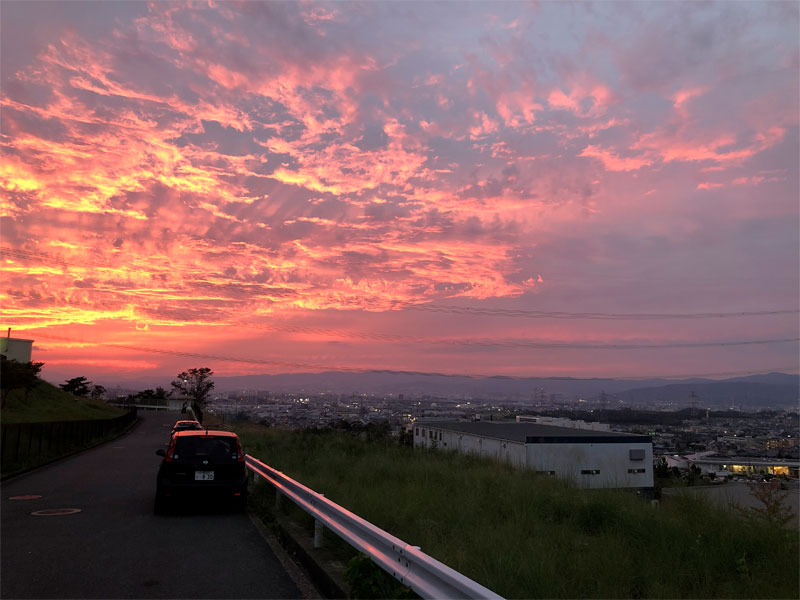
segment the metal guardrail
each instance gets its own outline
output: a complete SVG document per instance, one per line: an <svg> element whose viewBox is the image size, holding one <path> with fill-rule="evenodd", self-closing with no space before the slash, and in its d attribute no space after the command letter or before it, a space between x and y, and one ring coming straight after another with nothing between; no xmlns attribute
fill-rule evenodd
<svg viewBox="0 0 800 600"><path fill-rule="evenodd" d="M246 463L248 468L265 479L279 491L352 546L367 555L380 567L424 598L437 599L467 598L472 599L503 599L499 595L424 553L418 547L412 546L381 529L264 463L247 454Z"/></svg>

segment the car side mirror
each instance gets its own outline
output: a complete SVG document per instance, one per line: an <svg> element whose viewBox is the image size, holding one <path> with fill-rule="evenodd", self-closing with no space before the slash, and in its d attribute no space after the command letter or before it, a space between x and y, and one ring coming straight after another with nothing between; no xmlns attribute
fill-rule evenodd
<svg viewBox="0 0 800 600"><path fill-rule="evenodd" d="M156 451L156 455L164 457L166 456L166 453L164 449L159 449L157 450Z"/></svg>

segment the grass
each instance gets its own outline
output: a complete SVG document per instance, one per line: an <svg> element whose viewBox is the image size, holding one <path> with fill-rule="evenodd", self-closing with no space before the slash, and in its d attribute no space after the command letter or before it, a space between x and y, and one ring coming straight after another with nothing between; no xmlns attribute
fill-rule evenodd
<svg viewBox="0 0 800 600"><path fill-rule="evenodd" d="M68 393L40 379L38 384L28 392L27 400L24 389L13 390L9 395L0 415L0 419L4 424L98 419L105 419L120 416L126 412L119 408L109 405L102 401L89 398L81 398Z"/></svg>
<svg viewBox="0 0 800 600"><path fill-rule="evenodd" d="M691 495L681 495L655 507L629 492L618 490L581 490L561 481L480 458L439 451L414 450L389 441L370 441L356 436L326 431L289 432L250 424L236 424L246 451L396 536L508 598L798 598L798 531L788 531L739 517Z"/></svg>

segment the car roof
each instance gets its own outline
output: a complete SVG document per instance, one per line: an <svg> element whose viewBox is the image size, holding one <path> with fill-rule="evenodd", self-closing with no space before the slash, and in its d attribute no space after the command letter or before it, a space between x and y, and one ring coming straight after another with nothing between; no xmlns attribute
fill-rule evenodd
<svg viewBox="0 0 800 600"><path fill-rule="evenodd" d="M195 423L200 424L199 421L195 420L179 420L174 424L176 425L184 423Z"/></svg>
<svg viewBox="0 0 800 600"><path fill-rule="evenodd" d="M183 430L175 433L175 437L192 437L203 436L226 437L239 438L234 432L219 430Z"/></svg>

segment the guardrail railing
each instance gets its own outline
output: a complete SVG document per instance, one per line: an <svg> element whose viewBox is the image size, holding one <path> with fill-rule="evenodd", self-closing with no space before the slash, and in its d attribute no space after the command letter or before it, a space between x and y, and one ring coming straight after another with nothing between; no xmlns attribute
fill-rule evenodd
<svg viewBox="0 0 800 600"><path fill-rule="evenodd" d="M437 599L467 598L472 599L503 599L499 595L424 553L418 547L412 546L390 534L305 486L247 454L246 459L247 467L275 487L277 491L289 498L323 525L360 551L369 556L377 565L424 598Z"/></svg>

